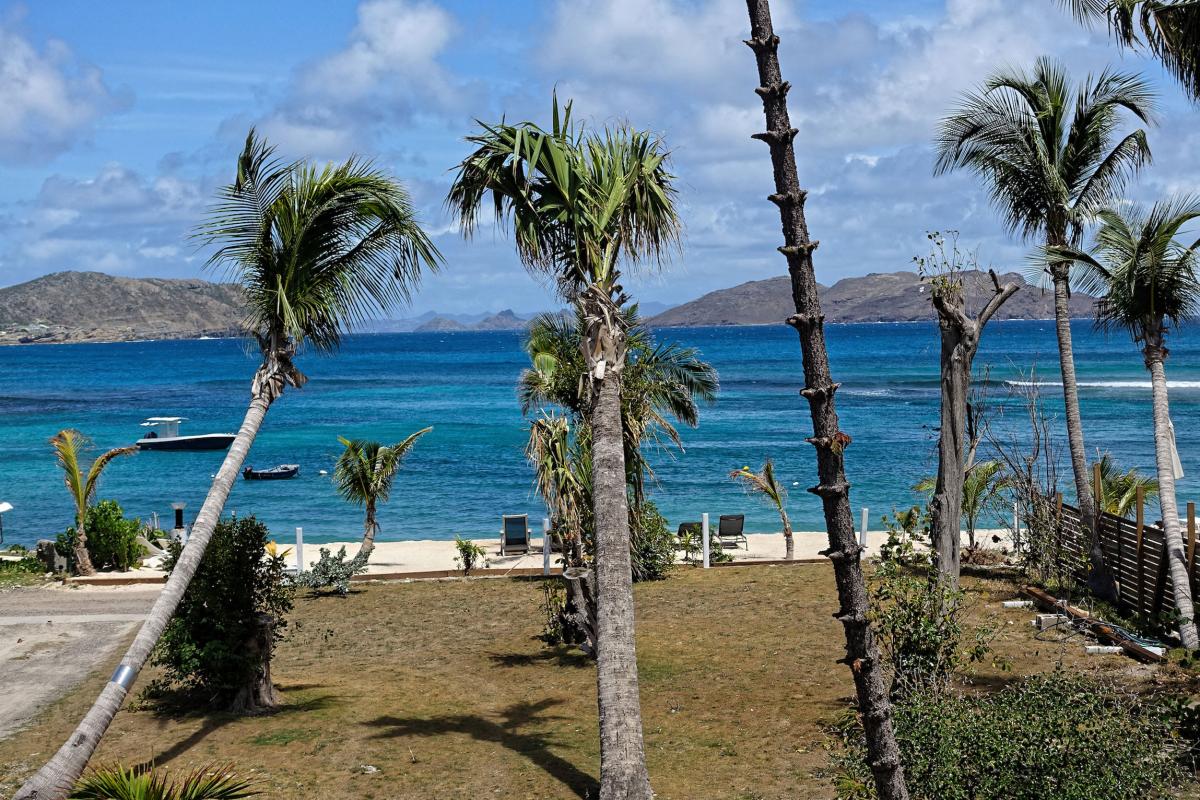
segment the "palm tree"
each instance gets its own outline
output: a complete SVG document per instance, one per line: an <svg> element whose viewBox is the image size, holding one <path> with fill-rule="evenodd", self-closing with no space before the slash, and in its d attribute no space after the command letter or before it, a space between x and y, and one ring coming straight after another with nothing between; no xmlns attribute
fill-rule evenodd
<svg viewBox="0 0 1200 800"><path fill-rule="evenodd" d="M1120 45L1133 50L1148 49L1181 84L1184 90L1193 101L1200 101L1200 0L1060 0L1061 4L1067 6L1084 22L1104 20Z"/></svg>
<svg viewBox="0 0 1200 800"><path fill-rule="evenodd" d="M549 131L533 123L480 125L481 131L467 138L476 149L461 162L446 201L460 219L465 236L475 231L487 196L498 224L511 223L519 257L530 270L552 277L564 297L582 314L586 386L585 411L593 439L593 504L596 541L597 627L597 672L601 746L601 800L639 800L652 797L645 761L637 676L625 454L621 406L621 387L628 344L628 322L622 309L629 299L621 284L622 266L648 262L661 264L678 245L680 224L675 205L674 178L666 168L667 152L659 137L624 126L589 133L572 123L570 102L561 113L555 98Z"/></svg>
<svg viewBox="0 0 1200 800"><path fill-rule="evenodd" d="M535 487L550 511L555 529L563 539L568 567L583 567L582 544L585 530L590 530L592 500L590 446L585 427L577 428L577 434L572 436L570 419L562 415L544 411L541 416L531 422L529 439L526 448L526 456L534 468Z"/></svg>
<svg viewBox="0 0 1200 800"><path fill-rule="evenodd" d="M62 798L78 778L158 640L196 572L228 496L269 407L288 386L299 388L307 381L292 361L304 346L324 353L336 350L347 327L372 313L405 301L423 269L436 269L442 257L418 224L408 193L398 183L357 158L323 168L277 161L271 148L251 130L238 161L235 181L221 191L220 199L197 234L202 242L216 245L209 266L224 265L244 290L248 310L245 325L258 342L263 360L253 379L246 416L195 521L189 539L145 623L93 707L57 754L16 794L22 800Z"/></svg>
<svg viewBox="0 0 1200 800"><path fill-rule="evenodd" d="M967 167L983 179L1008 228L1028 239L1036 237L1049 247L1077 244L1086 220L1114 200L1128 178L1151 159L1145 132L1139 128L1116 141L1123 111L1148 123L1156 100L1149 84L1136 75L1104 71L1074 87L1063 67L1044 57L1037 60L1032 75L1018 70L1002 70L987 80L981 91L965 95L959 108L942 122L937 141L936 174ZM1070 260L1049 261L1047 268L1054 287L1056 324L1070 453L1078 503L1088 528L1092 528L1092 504L1076 382L1068 304L1070 288Z"/></svg>
<svg viewBox="0 0 1200 800"><path fill-rule="evenodd" d="M1200 217L1200 197L1178 197L1156 203L1148 210L1131 206L1128 211L1104 210L1099 215L1100 224L1091 253L1068 247L1054 248L1049 257L1068 259L1083 266L1077 285L1101 297L1096 310L1097 326L1104 330L1126 330L1141 349L1151 380L1159 500L1167 546L1167 556L1183 645L1190 650L1200 649L1188 568L1175 495L1174 442L1169 411L1165 361L1169 353L1165 342L1170 328L1200 313L1200 239L1186 246L1175 239L1183 227Z"/></svg>
<svg viewBox="0 0 1200 800"><path fill-rule="evenodd" d="M980 517L987 510L994 507L1000 494L1009 484L1002 462L993 460L976 462L968 466L963 479L961 510L961 520L968 535L968 549L973 552L977 547L976 536ZM914 486L914 490L932 494L936 486L936 477L928 477Z"/></svg>
<svg viewBox="0 0 1200 800"><path fill-rule="evenodd" d="M636 507L644 501L646 479L654 474L642 448L645 441L682 448L682 441L672 421L691 427L698 425L700 401L713 402L720 384L715 368L701 359L698 350L673 343L658 343L641 322L635 306L622 310L628 332L621 390L621 407L627 475ZM521 373L517 389L524 414L551 404L569 412L578 427L586 424L585 361L583 355L585 321L577 311L573 314L543 314L532 321L525 344L532 365Z"/></svg>
<svg viewBox="0 0 1200 800"><path fill-rule="evenodd" d="M794 550L793 533L786 509L787 495L786 488L777 481L772 460L767 458L760 472L754 472L747 466L729 473L730 478L741 483L747 492L761 495L775 507L780 517L786 546L785 559L790 560L794 559Z"/></svg>
<svg viewBox="0 0 1200 800"><path fill-rule="evenodd" d="M1104 512L1117 516L1126 517L1134 507L1140 490L1144 500L1157 496L1159 485L1156 478L1141 474L1135 467L1123 473L1110 454L1104 453L1092 467L1099 466L1100 474L1100 491L1099 506Z"/></svg>
<svg viewBox="0 0 1200 800"><path fill-rule="evenodd" d="M334 481L337 490L346 501L365 508L364 533L363 540L355 559L365 564L373 550L377 533L380 529L376 514L377 503L388 501L394 480L405 457L419 438L430 431L432 427L426 427L394 445L384 445L376 441L357 439L352 441L339 436L339 441L345 448L335 464Z"/></svg>
<svg viewBox="0 0 1200 800"><path fill-rule="evenodd" d="M808 491L821 498L829 544L825 554L832 560L839 601L838 621L843 625L846 644L844 663L851 668L864 730L868 760L879 800L907 800L909 795L891 717L888 687L868 615L868 596L861 563L862 550L855 535L843 454L852 438L841 429L834 397L839 385L833 381L824 334L824 321L813 261L818 242L810 237L805 210L807 192L800 187L794 144L797 129L792 127L786 99L791 85L783 79L778 53L780 38L775 33L768 0L747 0L751 37L744 42L754 51L759 83L755 90L762 102L767 131L752 135L769 146L775 191L767 197L778 209L785 244L777 249L786 259L795 314L785 320L798 334L802 358L804 387L799 394L807 403L813 434L805 440L814 446L819 483Z"/></svg>
<svg viewBox="0 0 1200 800"><path fill-rule="evenodd" d="M77 572L82 575L92 575L96 572L87 548L87 537L85 526L87 511L95 496L100 476L109 463L119 457L136 453L138 448L132 446L108 450L93 461L85 476L80 463L80 453L90 442L82 433L73 429L64 429L50 439L59 467L63 470L65 484L71 495L75 508L76 521L74 547L74 559Z"/></svg>

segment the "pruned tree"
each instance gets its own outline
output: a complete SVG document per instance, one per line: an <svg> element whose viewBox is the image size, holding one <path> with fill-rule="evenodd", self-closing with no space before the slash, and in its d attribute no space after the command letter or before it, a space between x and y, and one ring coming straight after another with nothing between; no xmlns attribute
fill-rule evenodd
<svg viewBox="0 0 1200 800"><path fill-rule="evenodd" d="M916 259L920 274L931 287L931 300L937 314L941 341L940 360L940 423L938 447L938 471L930 508L934 565L941 578L956 588L961 568L961 522L968 449L967 415L973 363L984 328L998 310L1020 287L1015 283L1001 284L994 270L988 270L995 291L975 318L967 314L963 270L979 268L974 257L959 250L956 235L952 234L949 243L941 234L931 233L932 250L929 256Z"/></svg>
<svg viewBox="0 0 1200 800"><path fill-rule="evenodd" d="M807 400L814 434L806 440L815 447L819 483L809 490L821 499L829 540L827 555L833 562L840 606L837 618L843 625L847 644L845 663L851 668L864 727L868 758L879 800L905 800L909 797L891 718L888 684L868 617L868 596L860 560L862 549L856 540L843 458L851 437L840 429L833 396L838 388L831 375L812 255L818 244L809 237L804 206L807 193L800 188L793 143L797 130L791 126L786 100L790 84L782 79L778 54L779 38L774 32L768 0L746 0L752 36L746 43L755 53L759 82L756 92L762 100L767 130L754 136L769 146L776 189L769 198L779 209L785 244L778 249L786 258L796 313L786 320L799 334L805 383L801 395Z"/></svg>

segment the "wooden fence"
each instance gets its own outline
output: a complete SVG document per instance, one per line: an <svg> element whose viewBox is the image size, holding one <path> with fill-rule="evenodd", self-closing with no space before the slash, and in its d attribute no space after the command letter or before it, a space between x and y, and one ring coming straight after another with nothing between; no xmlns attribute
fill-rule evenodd
<svg viewBox="0 0 1200 800"><path fill-rule="evenodd" d="M1098 540L1118 589L1117 606L1124 613L1150 616L1174 608L1173 586L1167 563L1165 533L1161 526L1146 524L1144 498L1139 490L1136 508L1136 518L1132 520L1106 513L1099 514ZM1060 494L1057 499L1058 515L1059 555L1062 563L1080 582L1086 582L1089 565L1090 533L1083 528L1079 510L1063 503ZM1195 503L1188 502L1183 538L1193 597L1200 596L1200 571L1197 567L1197 533Z"/></svg>

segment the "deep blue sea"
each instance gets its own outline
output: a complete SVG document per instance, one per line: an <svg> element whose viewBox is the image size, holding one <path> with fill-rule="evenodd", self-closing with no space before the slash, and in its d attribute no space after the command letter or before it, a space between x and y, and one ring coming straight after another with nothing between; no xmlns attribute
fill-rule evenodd
<svg viewBox="0 0 1200 800"><path fill-rule="evenodd" d="M518 333L367 334L348 338L336 357L301 356L300 366L312 379L302 391L290 390L271 408L248 462L257 467L299 462L301 477L281 482L238 482L226 511L259 516L282 539L302 524L308 541L358 537L361 513L338 498L327 475L339 451L338 435L395 441L424 426L433 426L406 463L381 518L383 540L495 535L502 513L544 514L522 452L526 433L513 386L525 362ZM97 449L129 444L141 436L141 419L159 414L189 417L184 433L237 432L257 360L241 340L0 347L0 499L15 506L3 519L6 541L27 543L62 531L71 521L71 508L47 440L61 428L74 426L94 439ZM807 405L800 398L800 354L795 334L783 326L661 330L657 336L695 347L720 371L721 389L717 402L703 409L699 428L683 430L684 451L652 454L659 481L650 491L672 524L708 513L746 513L748 530L778 530L775 514L730 481L728 471L772 457L791 490L789 508L798 531L821 529L820 503L802 489L816 481ZM868 505L874 525L882 513L915 500L910 484L935 469L939 343L934 323L830 325L827 332L842 427L854 437L846 458L856 516ZM1098 334L1083 320L1074 327L1086 445L1111 451L1123 466L1153 471L1154 457L1148 376L1135 346L1124 336ZM119 500L129 514L146 519L155 511L168 528L173 500L186 502L189 522L198 509L223 453L143 453L111 464L101 484L100 497ZM991 400L1003 405L1008 386L1036 363L1040 381L1058 380L1055 338L1052 322L1006 322L989 325L976 364L977 377L990 364ZM1180 485L1179 501L1200 500L1200 337L1195 329L1176 336L1167 366L1178 444L1187 475ZM1061 419L1061 388L1050 384L1043 391L1050 411ZM1022 423L1020 412L1008 408L996 425Z"/></svg>

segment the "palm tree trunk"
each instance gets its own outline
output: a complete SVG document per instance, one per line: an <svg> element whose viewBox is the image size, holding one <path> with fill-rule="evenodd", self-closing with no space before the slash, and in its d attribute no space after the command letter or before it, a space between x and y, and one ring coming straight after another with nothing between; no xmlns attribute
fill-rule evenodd
<svg viewBox="0 0 1200 800"><path fill-rule="evenodd" d="M869 764L880 800L906 800L909 796L892 724L887 685L868 617L868 598L860 561L861 549L856 540L843 465L843 450L850 440L840 431L833 397L838 385L832 382L823 332L823 320L811 257L818 243L809 239L804 210L805 191L800 190L792 141L797 131L791 127L786 102L789 85L782 80L777 52L779 40L773 31L768 0L747 0L752 37L747 43L755 53L760 85L756 90L762 100L768 131L754 136L769 144L776 191L770 198L779 208L785 241L780 250L786 256L796 314L787 320L799 333L805 381L802 396L808 399L814 434L808 441L816 447L819 484L810 490L821 498L829 537L828 556L833 563L840 604L837 618L844 626L847 647L844 662L851 668L865 732Z"/></svg>
<svg viewBox="0 0 1200 800"><path fill-rule="evenodd" d="M95 574L96 570L91 560L87 547L87 537L85 527L85 522L87 511L86 501L78 515L75 540L73 550L77 574L84 576L90 576Z"/></svg>
<svg viewBox="0 0 1200 800"><path fill-rule="evenodd" d="M361 546L356 558L361 558L365 562L373 551L375 544L375 540L378 530L378 525L376 521L376 512L374 500L368 500L366 504L366 513L364 527L364 535Z"/></svg>
<svg viewBox="0 0 1200 800"><path fill-rule="evenodd" d="M1051 267L1054 290L1056 331L1059 351L1069 449L1078 505L1084 525L1090 530L1094 529L1094 503L1090 486L1079 405L1070 325L1068 267L1064 264L1056 264Z"/></svg>
<svg viewBox="0 0 1200 800"><path fill-rule="evenodd" d="M1182 643L1189 651L1200 648L1200 639L1197 634L1191 585L1176 501L1174 469L1171 447L1170 421L1167 384L1164 365L1165 351L1160 345L1148 343L1144 350L1146 365L1151 375L1153 412L1157 474L1159 485L1159 500L1165 535L1168 565L1174 592L1175 605L1180 617L1179 631Z"/></svg>
<svg viewBox="0 0 1200 800"><path fill-rule="evenodd" d="M794 544L793 533L786 510L780 507L780 513L783 530L783 535L785 539L785 560L794 560Z"/></svg>
<svg viewBox="0 0 1200 800"><path fill-rule="evenodd" d="M649 800L653 797L645 760L636 657L629 519L620 397L621 370L613 367L601 381L592 413L593 451L593 500L596 547L595 567L597 595L597 671L601 753L600 800ZM621 338L616 350L623 355L623 333L609 329L608 335Z"/></svg>
<svg viewBox="0 0 1200 800"><path fill-rule="evenodd" d="M197 571L229 494L239 475L243 464L271 402L261 393L253 397L240 428L197 516L189 539L148 617L108 683L75 731L53 757L18 791L12 800L63 800L80 777L139 673L148 659Z"/></svg>

